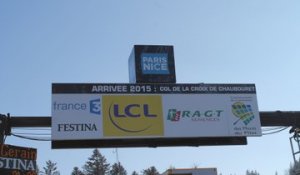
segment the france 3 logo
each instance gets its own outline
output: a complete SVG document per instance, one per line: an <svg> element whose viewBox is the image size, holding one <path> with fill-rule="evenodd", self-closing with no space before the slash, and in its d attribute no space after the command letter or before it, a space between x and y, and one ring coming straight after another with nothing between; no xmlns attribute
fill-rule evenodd
<svg viewBox="0 0 300 175"><path fill-rule="evenodd" d="M89 104L90 102L90 113L94 114L101 115L101 101L99 97L98 99L90 100Z"/></svg>
<svg viewBox="0 0 300 175"><path fill-rule="evenodd" d="M79 102L78 100L71 102L64 102L54 101L53 104L53 111L68 112L73 112L88 111L92 114L101 115L102 109L101 100L100 98L96 98L96 99L87 100L86 102Z"/></svg>

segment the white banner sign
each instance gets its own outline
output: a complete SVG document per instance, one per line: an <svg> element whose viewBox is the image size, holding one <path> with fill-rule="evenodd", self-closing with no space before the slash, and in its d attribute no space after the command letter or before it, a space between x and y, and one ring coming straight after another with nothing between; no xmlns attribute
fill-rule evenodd
<svg viewBox="0 0 300 175"><path fill-rule="evenodd" d="M182 138L205 137L225 137L248 136L261 136L261 127L254 84L142 84L53 84L52 89L52 140L89 140L131 138Z"/></svg>

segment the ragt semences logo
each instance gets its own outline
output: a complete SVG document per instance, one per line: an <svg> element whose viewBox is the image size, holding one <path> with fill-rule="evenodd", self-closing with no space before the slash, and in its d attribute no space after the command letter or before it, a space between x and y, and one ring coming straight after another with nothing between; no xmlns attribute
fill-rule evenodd
<svg viewBox="0 0 300 175"><path fill-rule="evenodd" d="M104 136L112 137L135 136L163 136L163 126L162 105L162 101L161 96L155 95L137 95L133 96L125 95L115 95L113 96L103 96L103 118Z"/></svg>
<svg viewBox="0 0 300 175"><path fill-rule="evenodd" d="M232 112L238 119L232 124L236 125L239 121L241 121L246 125L247 125L255 118L251 105L247 105L241 102L237 102L232 105Z"/></svg>
<svg viewBox="0 0 300 175"><path fill-rule="evenodd" d="M168 112L167 120L169 120L173 122L177 122L181 120L186 120L186 119L190 120L194 122L207 122L220 121L220 118L223 112L223 110L216 109L212 110L183 110L173 109L169 109Z"/></svg>

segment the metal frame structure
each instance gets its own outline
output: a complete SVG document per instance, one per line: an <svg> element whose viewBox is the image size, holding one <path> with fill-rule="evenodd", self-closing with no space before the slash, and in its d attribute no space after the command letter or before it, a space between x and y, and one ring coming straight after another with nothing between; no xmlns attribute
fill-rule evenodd
<svg viewBox="0 0 300 175"><path fill-rule="evenodd" d="M104 147L114 147L121 146L119 147L134 146L134 145L141 146L155 147L160 146L171 146L169 145L178 146L182 146L219 145L239 145L246 144L246 137L230 137L228 138L207 138L185 139L172 139L166 140L158 139L150 141L145 139L139 140L131 140L127 142L123 140L118 140L114 143L108 143L104 141L100 143L96 142L90 145L85 145L85 147L93 147L102 143ZM51 127L51 116L10 116L10 114L5 115L0 115L0 143L4 143L4 137L11 135L11 129L21 127ZM300 126L300 111L276 111L274 112L260 112L261 126L266 127L282 126L289 127L296 127ZM54 147L66 148L71 145L75 148L80 148L83 141L71 141L69 142L60 142L54 143ZM295 156L294 151L293 152L293 156Z"/></svg>

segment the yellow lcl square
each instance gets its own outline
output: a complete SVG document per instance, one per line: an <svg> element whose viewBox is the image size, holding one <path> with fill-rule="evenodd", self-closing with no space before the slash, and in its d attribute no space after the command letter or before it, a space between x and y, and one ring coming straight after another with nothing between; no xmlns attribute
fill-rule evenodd
<svg viewBox="0 0 300 175"><path fill-rule="evenodd" d="M163 119L162 104L162 100L161 96L157 95L104 95L102 99L103 109L103 121L104 137L126 137L149 136L164 136Z"/></svg>

